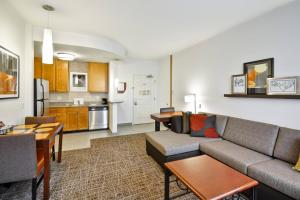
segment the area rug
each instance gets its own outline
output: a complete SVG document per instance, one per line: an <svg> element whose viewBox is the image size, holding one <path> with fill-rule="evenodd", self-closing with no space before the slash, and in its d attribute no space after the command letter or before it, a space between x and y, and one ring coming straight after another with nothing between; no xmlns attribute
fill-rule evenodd
<svg viewBox="0 0 300 200"><path fill-rule="evenodd" d="M51 162L51 192L50 199L55 200L98 200L117 199L130 200L147 199L152 200L163 199L164 191L164 176L161 167L150 157L146 154L145 147L145 134L137 134L135 135L122 136L96 139L91 141L91 148L71 151L63 152L62 163ZM31 181L25 181L23 182L15 183L8 189L0 188L0 200L31 200ZM175 182L170 185L171 195L177 194L180 191ZM194 200L198 199L192 193L178 198L180 200ZM42 191L43 185L41 184L38 190L38 199L42 199Z"/></svg>

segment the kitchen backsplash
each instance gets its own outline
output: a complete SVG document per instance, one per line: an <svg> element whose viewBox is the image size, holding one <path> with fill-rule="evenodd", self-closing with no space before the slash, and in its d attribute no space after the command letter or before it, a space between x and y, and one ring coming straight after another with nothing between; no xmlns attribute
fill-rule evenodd
<svg viewBox="0 0 300 200"><path fill-rule="evenodd" d="M101 101L102 98L108 98L108 94L104 93L99 93L79 92L69 92L67 93L50 93L50 102L73 102L73 99L76 98L84 98L85 103L86 102L90 102ZM82 72L87 73L88 69L88 63L84 62L80 62L73 61L69 62L69 71L72 72Z"/></svg>
<svg viewBox="0 0 300 200"><path fill-rule="evenodd" d="M72 72L78 72L87 73L88 71L88 63L86 62L82 62L70 61L69 64L69 71Z"/></svg>
<svg viewBox="0 0 300 200"><path fill-rule="evenodd" d="M107 98L108 96L107 94L103 93L98 93L80 92L71 92L67 93L50 93L50 102L73 102L73 99L76 98L84 98L85 103L86 102L90 102L101 101L102 98Z"/></svg>

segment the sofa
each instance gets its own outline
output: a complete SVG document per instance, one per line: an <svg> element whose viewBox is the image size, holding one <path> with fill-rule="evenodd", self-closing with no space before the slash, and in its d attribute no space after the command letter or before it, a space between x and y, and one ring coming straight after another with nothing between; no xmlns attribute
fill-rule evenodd
<svg viewBox="0 0 300 200"><path fill-rule="evenodd" d="M216 128L220 138L191 137L189 134L175 133L170 130L146 133L146 151L156 162L162 166L166 162L182 159L203 154L206 154L241 172L256 180L260 183L257 189L258 199L263 200L268 199L277 200L288 200L295 199L300 200L300 173L291 168L297 161L300 150L300 131L281 127L275 125L219 115L216 115Z"/></svg>

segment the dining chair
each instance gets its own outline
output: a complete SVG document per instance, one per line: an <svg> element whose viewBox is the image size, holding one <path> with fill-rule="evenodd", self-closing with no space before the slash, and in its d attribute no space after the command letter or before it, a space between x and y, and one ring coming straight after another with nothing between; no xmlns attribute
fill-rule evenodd
<svg viewBox="0 0 300 200"><path fill-rule="evenodd" d="M41 116L39 117L25 117L25 123L26 125L31 124L39 124L37 125L48 123L53 123L57 122L56 119L56 117L52 116ZM52 160L54 161L55 159L55 136L51 141L50 139L50 144Z"/></svg>
<svg viewBox="0 0 300 200"><path fill-rule="evenodd" d="M10 183L15 182L28 180L32 179L32 200L36 200L36 195L37 189L44 177L43 173L44 165L44 159L42 151L37 150L36 146L35 133L30 134L10 135L1 135L0 138L0 184Z"/></svg>
<svg viewBox="0 0 300 200"><path fill-rule="evenodd" d="M167 107L163 108L160 108L160 113L175 112L175 108L173 107ZM171 121L167 121L169 122L163 122L163 124L166 128L170 129L171 127Z"/></svg>

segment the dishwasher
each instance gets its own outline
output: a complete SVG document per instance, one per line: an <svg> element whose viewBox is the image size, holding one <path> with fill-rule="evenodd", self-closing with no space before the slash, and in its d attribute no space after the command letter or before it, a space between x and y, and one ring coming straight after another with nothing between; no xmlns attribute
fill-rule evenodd
<svg viewBox="0 0 300 200"><path fill-rule="evenodd" d="M108 128L108 106L89 106L89 130L106 129Z"/></svg>

